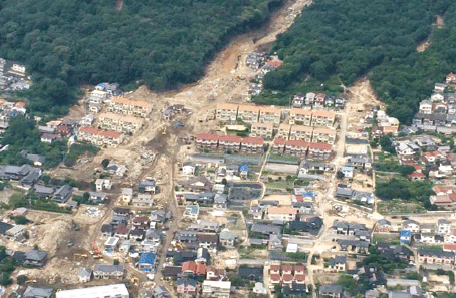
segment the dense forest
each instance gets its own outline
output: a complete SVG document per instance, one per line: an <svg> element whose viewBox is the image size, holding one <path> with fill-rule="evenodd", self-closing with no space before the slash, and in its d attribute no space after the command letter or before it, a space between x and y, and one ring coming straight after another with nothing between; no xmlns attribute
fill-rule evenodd
<svg viewBox="0 0 456 298"><path fill-rule="evenodd" d="M0 0L0 56L10 60L25 62L36 84L26 95L32 99L31 109L40 112L53 112L55 115L66 111L58 106L65 107L76 99L75 93L65 90L86 83L94 84L104 81L132 84L144 83L157 90L176 87L180 84L193 82L203 74L205 65L215 52L223 46L231 36L258 26L267 20L272 9L281 4L282 0L140 0L119 1L111 0L83 0L79 1L63 0Z"/></svg>
<svg viewBox="0 0 456 298"><path fill-rule="evenodd" d="M388 0L379 0L367 3L363 0L320 0L304 10L302 14L288 31L280 35L272 51L277 52L280 58L284 60L283 66L265 76L264 85L266 89L281 91L285 95L290 88L295 88L298 81L306 81L308 76L322 83L330 91L337 89L334 85L338 81L348 86L361 76L369 74L375 89L381 99L389 104L389 113L397 117L404 123L408 123L417 109L419 101L429 96L435 82L441 82L447 72L454 70L456 65L456 14L456 4L451 0L412 0L408 1ZM423 53L417 53L417 45L425 40L431 35L432 45ZM445 25L443 29L434 29L433 23L436 19L436 15L445 15ZM288 98L283 98L271 96L271 102L278 104L288 102ZM260 96L257 101L265 103L265 98ZM333 84L325 84L331 80Z"/></svg>

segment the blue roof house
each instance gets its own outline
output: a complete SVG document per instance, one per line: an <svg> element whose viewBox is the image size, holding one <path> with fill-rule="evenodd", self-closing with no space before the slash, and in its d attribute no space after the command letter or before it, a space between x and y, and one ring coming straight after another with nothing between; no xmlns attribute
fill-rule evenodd
<svg viewBox="0 0 456 298"><path fill-rule="evenodd" d="M187 205L183 215L184 218L188 218L192 220L197 220L199 215L199 210L200 212L199 205L197 204L193 205Z"/></svg>
<svg viewBox="0 0 456 298"><path fill-rule="evenodd" d="M140 258L138 262L138 266L139 270L141 270L147 272L155 271L155 261L156 257L155 253L142 253Z"/></svg>
<svg viewBox="0 0 456 298"><path fill-rule="evenodd" d="M401 230L400 233L400 242L403 243L409 243L411 242L412 232L408 230Z"/></svg>
<svg viewBox="0 0 456 298"><path fill-rule="evenodd" d="M248 176L249 168L247 165L242 165L244 166L240 166L239 169L239 173L241 177L246 177Z"/></svg>

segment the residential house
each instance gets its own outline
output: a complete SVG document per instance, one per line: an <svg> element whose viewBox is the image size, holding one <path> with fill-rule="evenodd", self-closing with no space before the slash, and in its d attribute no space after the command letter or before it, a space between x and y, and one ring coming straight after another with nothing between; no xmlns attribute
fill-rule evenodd
<svg viewBox="0 0 456 298"><path fill-rule="evenodd" d="M40 137L41 142L48 143L58 142L62 140L62 138L59 134L53 133L42 133Z"/></svg>
<svg viewBox="0 0 456 298"><path fill-rule="evenodd" d="M205 276L206 274L206 265L202 264L197 264L196 262L192 261L182 262L182 274L186 276L191 275L196 277L197 276Z"/></svg>
<svg viewBox="0 0 456 298"><path fill-rule="evenodd" d="M123 203L127 204L132 201L133 195L133 189L131 188L122 188L122 196L121 196Z"/></svg>
<svg viewBox="0 0 456 298"><path fill-rule="evenodd" d="M25 253L24 260L24 264L27 265L42 267L47 264L47 252L37 249L30 249Z"/></svg>
<svg viewBox="0 0 456 298"><path fill-rule="evenodd" d="M89 268L80 268L79 271L79 281L82 282L89 282L91 280L92 276L92 270Z"/></svg>
<svg viewBox="0 0 456 298"><path fill-rule="evenodd" d="M109 237L104 244L104 250L107 252L111 252L109 253L115 252L118 246L119 240L119 238L115 237Z"/></svg>
<svg viewBox="0 0 456 298"><path fill-rule="evenodd" d="M102 193L94 192L90 192L89 195L89 201L95 203L99 203L107 200L107 198L106 194Z"/></svg>
<svg viewBox="0 0 456 298"><path fill-rule="evenodd" d="M26 233L26 229L25 225L17 225L13 227L5 232L5 236L9 239L17 241L24 239L25 233Z"/></svg>
<svg viewBox="0 0 456 298"><path fill-rule="evenodd" d="M196 164L192 162L184 162L182 166L182 171L184 176L194 176L196 169Z"/></svg>
<svg viewBox="0 0 456 298"><path fill-rule="evenodd" d="M36 183L33 187L34 193L36 196L43 198L48 198L52 197L55 190L53 187L47 187L37 184Z"/></svg>
<svg viewBox="0 0 456 298"><path fill-rule="evenodd" d="M215 209L222 210L226 210L228 206L227 194L216 194L214 198L213 208Z"/></svg>
<svg viewBox="0 0 456 298"><path fill-rule="evenodd" d="M292 221L296 219L297 211L296 209L289 207L268 207L267 212L268 219L271 220Z"/></svg>
<svg viewBox="0 0 456 298"><path fill-rule="evenodd" d="M98 192L99 192L103 190L104 189L108 189L109 191L112 187L112 183L111 180L107 179L97 179L95 183L97 193Z"/></svg>
<svg viewBox="0 0 456 298"><path fill-rule="evenodd" d="M197 281L193 279L189 278L178 278L176 282L176 287L177 293L182 294L196 294L197 292Z"/></svg>
<svg viewBox="0 0 456 298"><path fill-rule="evenodd" d="M282 235L277 235L271 234L270 236L269 234L268 250L273 251L281 251L283 250Z"/></svg>
<svg viewBox="0 0 456 298"><path fill-rule="evenodd" d="M385 219L381 219L379 220L378 220L376 225L375 226L375 231L378 232L390 232L392 227L392 226L391 222Z"/></svg>
<svg viewBox="0 0 456 298"><path fill-rule="evenodd" d="M138 207L149 207L153 206L154 202L154 200L151 194L147 194L141 193L143 194L139 194L132 199L132 205Z"/></svg>
<svg viewBox="0 0 456 298"><path fill-rule="evenodd" d="M33 164L33 165L38 166L42 166L46 160L46 157L38 154L33 154L29 153L28 154L26 150L22 150L21 153L22 157L34 163Z"/></svg>
<svg viewBox="0 0 456 298"><path fill-rule="evenodd" d="M110 237L112 236L114 231L114 227L112 225L108 224L103 224L101 228L101 232L103 237Z"/></svg>
<svg viewBox="0 0 456 298"><path fill-rule="evenodd" d="M295 94L293 98L292 105L295 108L301 108L303 105L305 101L305 94L298 92L300 93Z"/></svg>
<svg viewBox="0 0 456 298"><path fill-rule="evenodd" d="M226 275L226 271L223 269L217 269L213 267L207 267L206 274L206 279L209 280L222 280Z"/></svg>
<svg viewBox="0 0 456 298"><path fill-rule="evenodd" d="M138 269L142 271L148 272L152 272L155 271L155 263L156 257L155 253L147 252L143 252L145 253L142 253L138 262Z"/></svg>
<svg viewBox="0 0 456 298"><path fill-rule="evenodd" d="M238 237L236 234L230 233L231 232L227 229L223 229L219 235L220 246L221 245L228 248L232 248L235 246L235 242Z"/></svg>
<svg viewBox="0 0 456 298"><path fill-rule="evenodd" d="M94 279L123 279L125 270L123 265L104 265L96 264L93 269L93 273Z"/></svg>
<svg viewBox="0 0 456 298"><path fill-rule="evenodd" d="M218 236L215 234L206 234L208 233L202 234L200 233L196 235L196 243L197 241L199 247L202 248L210 249L212 250L217 248L218 242Z"/></svg>
<svg viewBox="0 0 456 298"><path fill-rule="evenodd" d="M202 296L205 297L212 297L229 298L230 296L231 282L229 281L218 281L206 280L203 282L202 289Z"/></svg>
<svg viewBox="0 0 456 298"><path fill-rule="evenodd" d="M450 232L451 224L451 222L445 219L439 219L435 227L435 232L439 234L446 234Z"/></svg>
<svg viewBox="0 0 456 298"><path fill-rule="evenodd" d="M420 232L420 223L414 220L412 220L408 219L410 220L405 220L401 225L401 229L403 230L407 230L413 232L411 233L416 233Z"/></svg>
<svg viewBox="0 0 456 298"><path fill-rule="evenodd" d="M191 220L195 220L196 221L198 219L200 210L198 204L194 205L187 205L184 212L183 217Z"/></svg>
<svg viewBox="0 0 456 298"><path fill-rule="evenodd" d="M164 286L158 285L157 286L156 285L152 291L152 298L171 298L171 294L169 292Z"/></svg>
<svg viewBox="0 0 456 298"><path fill-rule="evenodd" d="M418 249L418 259L419 263L424 264L454 264L455 258L455 254L452 252L448 252L432 249Z"/></svg>
<svg viewBox="0 0 456 298"><path fill-rule="evenodd" d="M333 285L320 285L318 289L318 293L319 297L337 298L341 298L343 294L343 289L341 285L331 284Z"/></svg>
<svg viewBox="0 0 456 298"><path fill-rule="evenodd" d="M303 221L296 220L289 223L289 229L293 232L298 232L300 235L312 237L317 237L320 232L323 225L323 222L321 218L317 217L311 217Z"/></svg>
<svg viewBox="0 0 456 298"><path fill-rule="evenodd" d="M138 187L140 193L150 193L154 194L157 192L157 188L156 181L154 180L150 180L143 180L139 182Z"/></svg>
<svg viewBox="0 0 456 298"><path fill-rule="evenodd" d="M308 92L307 94L306 92L305 105L312 105L314 102L316 94L312 92Z"/></svg>
<svg viewBox="0 0 456 298"><path fill-rule="evenodd" d="M344 271L346 270L346 266L347 260L346 256L337 256L334 258L332 258L328 260L329 270L338 272L340 271Z"/></svg>
<svg viewBox="0 0 456 298"><path fill-rule="evenodd" d="M53 200L59 203L63 203L67 202L70 198L72 194L72 188L70 185L66 184L56 190L53 196Z"/></svg>
<svg viewBox="0 0 456 298"><path fill-rule="evenodd" d="M316 108L323 108L326 96L324 93L318 93L315 95L313 107Z"/></svg>
<svg viewBox="0 0 456 298"><path fill-rule="evenodd" d="M114 236L119 238L126 239L127 239L130 231L127 227L123 226L117 226L114 230Z"/></svg>
<svg viewBox="0 0 456 298"><path fill-rule="evenodd" d="M255 137L260 137L264 139L268 139L272 138L273 132L273 124L271 123L264 123L254 122L256 123L252 123L250 136Z"/></svg>
<svg viewBox="0 0 456 298"><path fill-rule="evenodd" d="M27 286L27 287L23 295L24 298L52 298L54 295L54 289L52 288L37 287L31 286ZM17 296L15 297L21 297L19 296L21 295Z"/></svg>
<svg viewBox="0 0 456 298"><path fill-rule="evenodd" d="M427 100L424 100L420 102L419 113L426 114L432 114L432 105L431 101Z"/></svg>
<svg viewBox="0 0 456 298"><path fill-rule="evenodd" d="M238 267L237 271L237 275L246 280L253 281L261 281L263 277L263 267L256 267L244 266L242 265Z"/></svg>
<svg viewBox="0 0 456 298"><path fill-rule="evenodd" d="M236 122L237 118L238 109L238 105L229 103L220 103L217 105L216 114L216 119L219 121L228 122L232 122L232 123Z"/></svg>
<svg viewBox="0 0 456 298"><path fill-rule="evenodd" d="M179 187L181 187L186 190L191 191L200 191L198 192L205 191L211 191L212 189L212 184L207 178L202 176L199 176L194 178L177 183Z"/></svg>
<svg viewBox="0 0 456 298"><path fill-rule="evenodd" d="M259 233L265 235L273 234L277 234L278 235L282 233L282 227L278 225L256 223L255 223L251 225L251 232L255 233Z"/></svg>

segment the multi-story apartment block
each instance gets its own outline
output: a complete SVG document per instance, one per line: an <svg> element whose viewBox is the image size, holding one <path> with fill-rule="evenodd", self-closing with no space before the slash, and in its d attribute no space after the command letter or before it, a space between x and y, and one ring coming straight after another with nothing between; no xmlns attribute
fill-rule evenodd
<svg viewBox="0 0 456 298"><path fill-rule="evenodd" d="M334 144L336 139L336 130L329 128L320 127L316 127L313 131L312 140L312 142L317 143L325 143Z"/></svg>
<svg viewBox="0 0 456 298"><path fill-rule="evenodd" d="M254 137L268 138L272 138L273 132L273 124L271 123L262 123L256 122L252 124L251 129L251 133L250 135Z"/></svg>
<svg viewBox="0 0 456 298"><path fill-rule="evenodd" d="M290 113L289 124L296 124L309 126L311 125L312 115L312 111L310 110L291 108Z"/></svg>
<svg viewBox="0 0 456 298"><path fill-rule="evenodd" d="M219 103L217 106L216 115L216 119L220 121L227 122L235 122L237 118L238 110L238 105L229 103Z"/></svg>
<svg viewBox="0 0 456 298"><path fill-rule="evenodd" d="M217 149L219 136L214 134L211 134L205 133L203 134L198 134L196 137L196 148L202 150L207 150L214 151Z"/></svg>
<svg viewBox="0 0 456 298"><path fill-rule="evenodd" d="M276 137L273 142L272 152L275 154L283 154L285 149L285 145L287 140L282 138Z"/></svg>
<svg viewBox="0 0 456 298"><path fill-rule="evenodd" d="M335 113L327 111L319 110L313 110L312 115L311 126L322 127L333 127L335 120Z"/></svg>
<svg viewBox="0 0 456 298"><path fill-rule="evenodd" d="M281 109L273 107L267 106L263 106L265 107L260 107L259 120L258 122L263 123L270 123L274 125L275 126L279 126L281 118Z"/></svg>
<svg viewBox="0 0 456 298"><path fill-rule="evenodd" d="M219 144L218 149L223 152L231 151L232 152L238 152L240 149L241 142L242 138L238 136L234 136L226 135L224 136L219 136Z"/></svg>
<svg viewBox="0 0 456 298"><path fill-rule="evenodd" d="M242 139L241 144L241 151L245 153L258 153L262 152L263 144L264 142L262 138L254 137L247 137Z"/></svg>
<svg viewBox="0 0 456 298"><path fill-rule="evenodd" d="M331 144L323 143L317 143L311 142L313 143L309 143L309 147L307 157L308 160L330 160L332 156L332 146Z"/></svg>
<svg viewBox="0 0 456 298"><path fill-rule="evenodd" d="M240 105L238 108L237 118L238 118L247 123L259 122L258 121L259 113L260 109L258 106L246 105Z"/></svg>
<svg viewBox="0 0 456 298"><path fill-rule="evenodd" d="M291 156L296 157L305 158L307 153L307 149L309 145L309 143L302 140L289 140L285 142L285 149L284 153Z"/></svg>
<svg viewBox="0 0 456 298"><path fill-rule="evenodd" d="M145 117L151 112L152 108L152 104L148 102L129 99L129 98L114 96L111 100L110 104L107 111L128 115L132 115L141 117Z"/></svg>
<svg viewBox="0 0 456 298"><path fill-rule="evenodd" d="M122 115L111 113L99 113L99 119L98 126L103 129L114 130L118 132L130 133L134 133L142 127L143 123L142 119L130 116Z"/></svg>
<svg viewBox="0 0 456 298"><path fill-rule="evenodd" d="M283 123L279 125L278 131L276 137L279 138L283 139L288 140L290 133L291 125Z"/></svg>
<svg viewBox="0 0 456 298"><path fill-rule="evenodd" d="M300 125L293 125L290 131L290 135L289 139L292 140L302 140L307 142L311 142L312 138L312 127L308 126Z"/></svg>
<svg viewBox="0 0 456 298"><path fill-rule="evenodd" d="M115 147L122 143L124 136L123 134L116 131L106 131L102 130L92 127L87 126L81 128L78 133L77 136L79 140L87 141L97 146Z"/></svg>

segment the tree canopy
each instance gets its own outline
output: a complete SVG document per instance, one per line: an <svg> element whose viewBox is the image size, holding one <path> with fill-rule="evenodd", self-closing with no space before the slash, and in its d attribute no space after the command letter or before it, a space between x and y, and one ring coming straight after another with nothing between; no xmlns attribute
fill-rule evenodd
<svg viewBox="0 0 456 298"><path fill-rule="evenodd" d="M381 100L389 104L388 112L404 123L410 122L418 108L419 102L429 96L435 82L442 82L446 73L456 69L455 33L456 20L456 4L452 0L425 1L419 0L401 1L381 0L368 2L361 0L321 0L306 8L289 30L279 36L273 49L283 61L283 65L276 70L267 74L264 78L265 89L284 91L306 75L323 82L335 75L347 86L353 84L357 78L369 74L374 88ZM429 37L433 44L423 53L417 53L417 45ZM437 29L432 25L436 16L445 14L445 28Z"/></svg>
<svg viewBox="0 0 456 298"><path fill-rule="evenodd" d="M155 89L173 88L183 83L193 82L203 74L205 64L217 50L224 46L231 36L258 26L267 20L272 9L281 4L282 0L176 0L172 1L156 0L131 0L122 2L113 0L72 1L68 0L0 0L0 56L9 60L25 62L36 83L32 97L37 99L38 103L32 103L32 107L40 111L47 112L56 105L65 106L75 98L68 90L68 86L78 86L85 83L95 84L104 81L132 84L144 83Z"/></svg>

